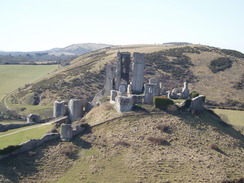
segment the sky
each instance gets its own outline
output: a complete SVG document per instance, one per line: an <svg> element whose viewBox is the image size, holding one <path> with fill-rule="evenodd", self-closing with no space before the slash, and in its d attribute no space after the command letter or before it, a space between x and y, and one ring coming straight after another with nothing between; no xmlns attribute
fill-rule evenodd
<svg viewBox="0 0 244 183"><path fill-rule="evenodd" d="M218 47L222 48L238 50L244 53L244 0L0 0L0 50L7 51L39 51L59 47L63 47L79 43L101 43L117 45L140 44L161 44L167 42L187 42Z"/></svg>

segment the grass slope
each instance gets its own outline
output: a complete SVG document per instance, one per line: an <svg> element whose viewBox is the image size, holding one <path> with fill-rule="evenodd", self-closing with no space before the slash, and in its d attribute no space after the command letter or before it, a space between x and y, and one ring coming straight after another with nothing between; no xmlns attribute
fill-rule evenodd
<svg viewBox="0 0 244 183"><path fill-rule="evenodd" d="M10 145L17 145L27 141L31 139L36 139L40 138L49 130L50 130L53 125L51 124L43 126L41 126L35 127L37 128L31 128L35 126L31 126L16 129L10 130L6 132L0 132L0 149L2 149ZM18 132L16 131L20 131L21 132L16 133L13 132ZM7 134L11 134L12 135L9 135ZM9 136L3 136L6 135L7 135ZM10 133L14 133L15 134L13 134ZM22 131L19 130L24 130ZM30 128L32 129L29 129Z"/></svg>
<svg viewBox="0 0 244 183"><path fill-rule="evenodd" d="M0 101L4 96L4 95L20 87L23 87L25 84L34 82L49 73L50 73L58 67L57 65L0 65Z"/></svg>
<svg viewBox="0 0 244 183"><path fill-rule="evenodd" d="M184 112L173 114L165 112L153 112L149 114L142 112L134 112L124 113L123 116L114 116L113 109L105 103L96 109L97 116L93 116L96 122L94 127L82 135L76 137L70 142L64 142L54 141L33 150L34 156L27 153L18 156L18 157L6 160L0 163L0 176L3 180L11 182L102 182L110 183L115 182L125 183L136 182L150 182L219 182L223 180L232 180L243 176L244 164L244 137L211 112L207 111L200 115L196 116ZM101 120L100 125L97 119L99 114L101 115L105 113L108 115L103 115L108 121ZM153 138L164 139L163 144L158 144L159 141L148 140ZM214 144L218 147L217 151L209 147ZM85 121L91 123L93 114ZM162 125L168 126L168 130L162 130ZM115 117L112 120L110 115Z"/></svg>
<svg viewBox="0 0 244 183"><path fill-rule="evenodd" d="M5 121L0 121L0 124L6 125L7 124L15 124L26 123L26 121L20 120L3 120Z"/></svg>
<svg viewBox="0 0 244 183"><path fill-rule="evenodd" d="M219 109L213 109L215 113L219 115L221 118L223 120L229 123L235 127L239 130L244 134L244 111L231 110Z"/></svg>
<svg viewBox="0 0 244 183"><path fill-rule="evenodd" d="M228 102L228 99L244 103L244 94L243 90L238 90L232 87L241 79L244 68L244 59L241 57L237 57L227 54L220 49L212 47L196 45L180 46L174 46L170 47L165 45L130 45L128 46L113 47L108 49L103 49L82 55L71 62L71 65L63 68L48 78L20 91L20 93L16 94L15 98L21 101L27 95L31 92L37 93L42 99L40 104L51 104L55 100L68 100L72 98L83 98L91 100L97 92L103 88L105 74L104 65L107 63L116 63L116 56L118 51L125 52L139 52L146 53L146 58L145 77L144 82L147 82L149 78L155 76L159 77L165 88L170 90L176 87L182 88L182 81L188 80L190 82L189 86L191 91L195 90L208 97L206 98L218 104ZM233 60L232 67L220 72L214 73L210 70L209 65L211 61L221 57L226 57Z"/></svg>

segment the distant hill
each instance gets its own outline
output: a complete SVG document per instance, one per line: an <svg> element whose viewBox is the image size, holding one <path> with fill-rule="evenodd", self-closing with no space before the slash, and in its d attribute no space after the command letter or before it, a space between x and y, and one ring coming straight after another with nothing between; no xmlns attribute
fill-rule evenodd
<svg viewBox="0 0 244 183"><path fill-rule="evenodd" d="M193 43L185 42L166 42L168 43L164 43L162 44L175 45L189 45Z"/></svg>
<svg viewBox="0 0 244 183"><path fill-rule="evenodd" d="M79 55L96 50L101 49L107 47L111 47L112 45L101 44L91 43L83 43L81 44L75 44L62 48L53 48L55 49L48 50L48 54L51 55L63 55L61 54L68 55Z"/></svg>
<svg viewBox="0 0 244 183"><path fill-rule="evenodd" d="M78 56L83 54L103 48L107 47L111 47L112 45L101 44L91 43L83 43L81 44L75 44L62 48L55 48L48 50L41 51L25 52L18 52L20 51L12 52L8 52L0 51L0 64L32 64L36 62L51 61L56 61L57 64L61 64L60 63L64 65Z"/></svg>

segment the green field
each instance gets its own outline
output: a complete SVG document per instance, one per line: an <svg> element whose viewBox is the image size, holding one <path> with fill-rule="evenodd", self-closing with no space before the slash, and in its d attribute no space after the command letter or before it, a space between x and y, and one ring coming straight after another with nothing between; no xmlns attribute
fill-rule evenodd
<svg viewBox="0 0 244 183"><path fill-rule="evenodd" d="M3 120L5 121L0 121L0 124L6 125L7 124L19 124L26 123L26 121L21 120L23 121L17 120Z"/></svg>
<svg viewBox="0 0 244 183"><path fill-rule="evenodd" d="M39 126L35 128L31 128L34 126L30 126L16 129L10 130L6 132L1 132L0 135L0 149L2 149L10 145L17 145L27 141L31 139L38 139L42 137L46 132L50 130L53 125L51 124L50 124L43 126ZM17 133L12 134L7 136L3 136L17 131L19 131L20 130L24 130ZM27 129L30 128L32 129Z"/></svg>
<svg viewBox="0 0 244 183"><path fill-rule="evenodd" d="M58 68L58 65L0 65L0 100L2 100L5 95L10 92L18 88L23 86L28 83L31 83L38 80L39 79Z"/></svg>
<svg viewBox="0 0 244 183"><path fill-rule="evenodd" d="M235 128L239 130L243 133L244 133L244 111L231 110L219 109L213 109L213 111L219 115L222 119L223 120L229 123L235 127Z"/></svg>

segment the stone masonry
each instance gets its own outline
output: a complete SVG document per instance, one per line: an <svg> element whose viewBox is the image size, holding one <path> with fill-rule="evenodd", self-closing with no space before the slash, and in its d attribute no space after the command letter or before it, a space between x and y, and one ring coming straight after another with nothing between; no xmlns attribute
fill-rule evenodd
<svg viewBox="0 0 244 183"><path fill-rule="evenodd" d="M155 84L151 84L147 83L145 84L144 85L144 96L145 94L144 99L144 103L147 104L153 104L153 99L155 95L156 97L156 90L157 86Z"/></svg>
<svg viewBox="0 0 244 183"><path fill-rule="evenodd" d="M203 111L204 107L204 100L205 96L201 95L198 96L192 99L190 107L190 110L192 113L199 112Z"/></svg>
<svg viewBox="0 0 244 183"><path fill-rule="evenodd" d="M133 55L133 59L132 72L132 93L142 93L144 78L144 68L145 62L144 55L143 53L139 53L135 52Z"/></svg>
<svg viewBox="0 0 244 183"><path fill-rule="evenodd" d="M55 118L63 116L65 113L65 108L64 101L60 102L56 101L54 102L53 113L53 117L55 117Z"/></svg>
<svg viewBox="0 0 244 183"><path fill-rule="evenodd" d="M125 97L127 96L117 96L115 99L115 108L117 111L118 112L126 112L131 111L135 103L134 104L134 100L133 96Z"/></svg>
<svg viewBox="0 0 244 183"><path fill-rule="evenodd" d="M62 141L68 141L72 139L73 135L73 130L70 124L62 124L61 127L61 136L60 136Z"/></svg>
<svg viewBox="0 0 244 183"><path fill-rule="evenodd" d="M116 71L115 67L111 66L113 65L108 65L108 64L104 67L106 67L106 76L104 90L104 95L106 96L110 95L110 90L112 90L115 86L115 69Z"/></svg>
<svg viewBox="0 0 244 183"><path fill-rule="evenodd" d="M124 80L125 82L129 83L129 74L130 70L131 58L130 60L131 54L128 52L118 52L117 55L117 66L115 80L115 89L118 90L121 83L121 80Z"/></svg>
<svg viewBox="0 0 244 183"><path fill-rule="evenodd" d="M75 121L82 116L82 112L83 108L82 110L83 107L81 101L82 100L76 99L72 99L68 102L69 118L71 122L74 121Z"/></svg>

